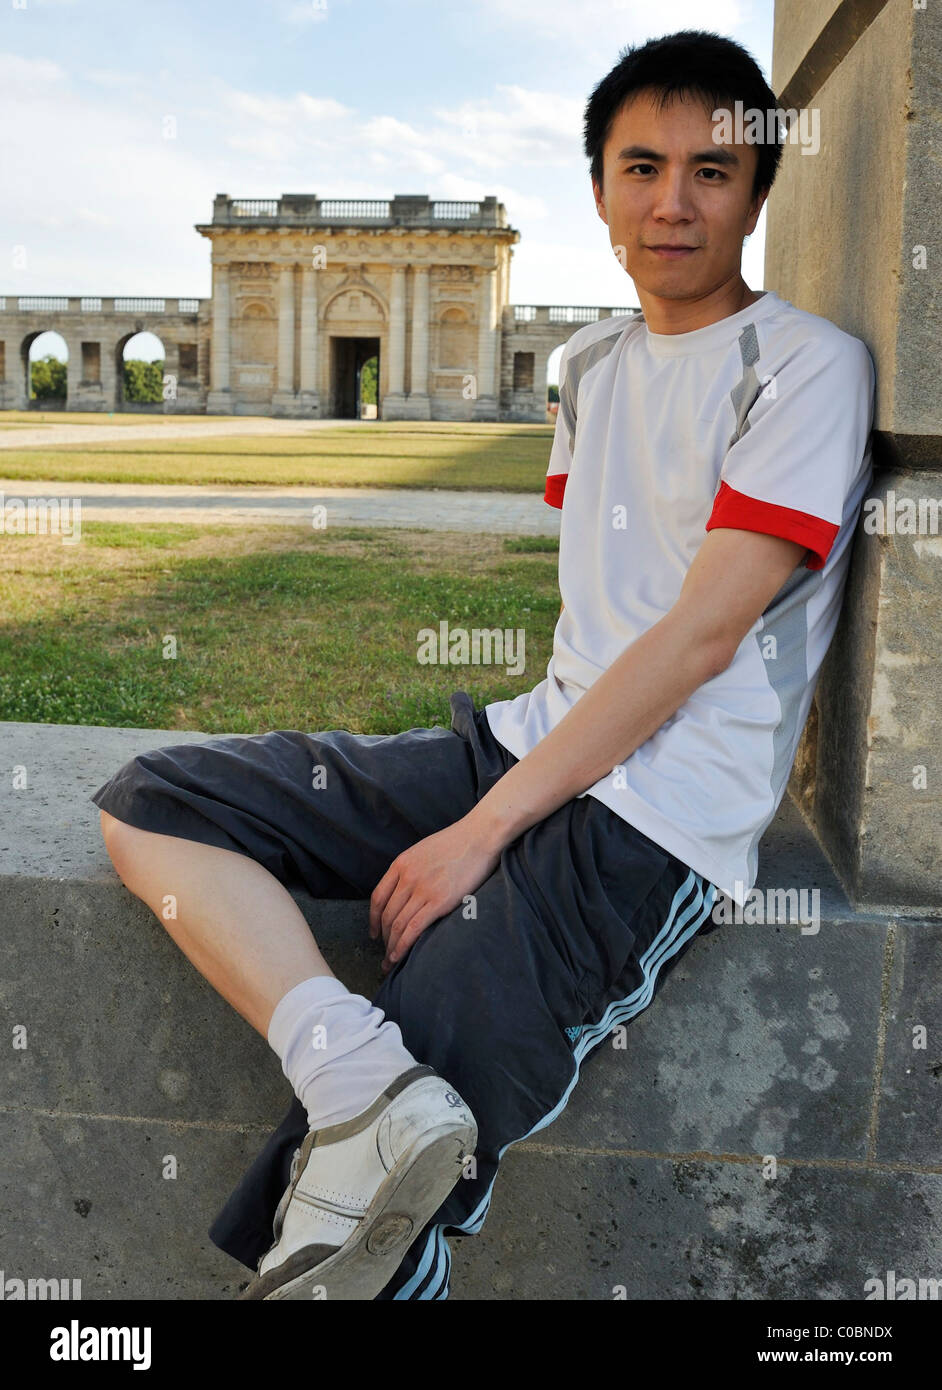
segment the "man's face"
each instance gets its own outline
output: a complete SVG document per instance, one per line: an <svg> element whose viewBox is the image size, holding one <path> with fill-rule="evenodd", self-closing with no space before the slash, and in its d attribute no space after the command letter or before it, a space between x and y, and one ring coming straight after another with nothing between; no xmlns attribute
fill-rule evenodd
<svg viewBox="0 0 942 1390"><path fill-rule="evenodd" d="M639 92L617 113L603 151L603 190L592 181L599 216L608 224L613 249L640 292L667 300L697 300L739 275L743 238L754 230L767 190L753 199L752 186L758 156L755 144L714 143L711 110L697 100L675 99L658 112L653 93Z"/></svg>

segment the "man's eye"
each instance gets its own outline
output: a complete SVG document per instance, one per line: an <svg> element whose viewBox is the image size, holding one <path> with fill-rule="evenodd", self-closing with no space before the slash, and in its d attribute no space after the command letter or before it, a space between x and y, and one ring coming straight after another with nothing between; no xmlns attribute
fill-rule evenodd
<svg viewBox="0 0 942 1390"><path fill-rule="evenodd" d="M706 181L723 181L726 177L724 172L718 169L710 168L703 168L698 172L713 176Z"/></svg>
<svg viewBox="0 0 942 1390"><path fill-rule="evenodd" d="M647 172L653 170L654 166L650 164L637 164L629 167L627 171L628 173L639 171Z"/></svg>

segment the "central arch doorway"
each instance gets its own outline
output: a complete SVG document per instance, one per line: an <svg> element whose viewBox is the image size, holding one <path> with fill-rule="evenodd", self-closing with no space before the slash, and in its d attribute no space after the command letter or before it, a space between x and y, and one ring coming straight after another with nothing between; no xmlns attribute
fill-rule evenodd
<svg viewBox="0 0 942 1390"><path fill-rule="evenodd" d="M344 419L379 418L378 395L380 338L343 337L333 336L331 340L331 380L330 411L331 417Z"/></svg>

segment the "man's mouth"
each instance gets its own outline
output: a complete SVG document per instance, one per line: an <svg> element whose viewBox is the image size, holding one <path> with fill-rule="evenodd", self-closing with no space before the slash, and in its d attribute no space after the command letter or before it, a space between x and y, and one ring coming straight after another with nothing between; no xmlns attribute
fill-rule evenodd
<svg viewBox="0 0 942 1390"><path fill-rule="evenodd" d="M647 247L652 253L665 259L682 259L688 256L698 249L694 246L675 244L660 244Z"/></svg>

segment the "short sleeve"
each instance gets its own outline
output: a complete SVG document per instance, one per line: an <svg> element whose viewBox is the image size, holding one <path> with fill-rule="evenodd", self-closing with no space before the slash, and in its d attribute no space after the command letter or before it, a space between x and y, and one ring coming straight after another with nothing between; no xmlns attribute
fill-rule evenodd
<svg viewBox="0 0 942 1390"><path fill-rule="evenodd" d="M790 539L806 547L805 567L814 571L824 568L843 521L848 502L869 462L869 442L873 413L874 371L869 352L860 340L843 333L803 341L771 372L760 360L756 367L759 391L723 461L719 486L705 529L728 528L751 530Z"/></svg>
<svg viewBox="0 0 942 1390"><path fill-rule="evenodd" d="M568 369L572 337L564 346L559 365L559 402L552 448L546 474L544 500L554 507L561 508L574 451L576 423L576 391Z"/></svg>

